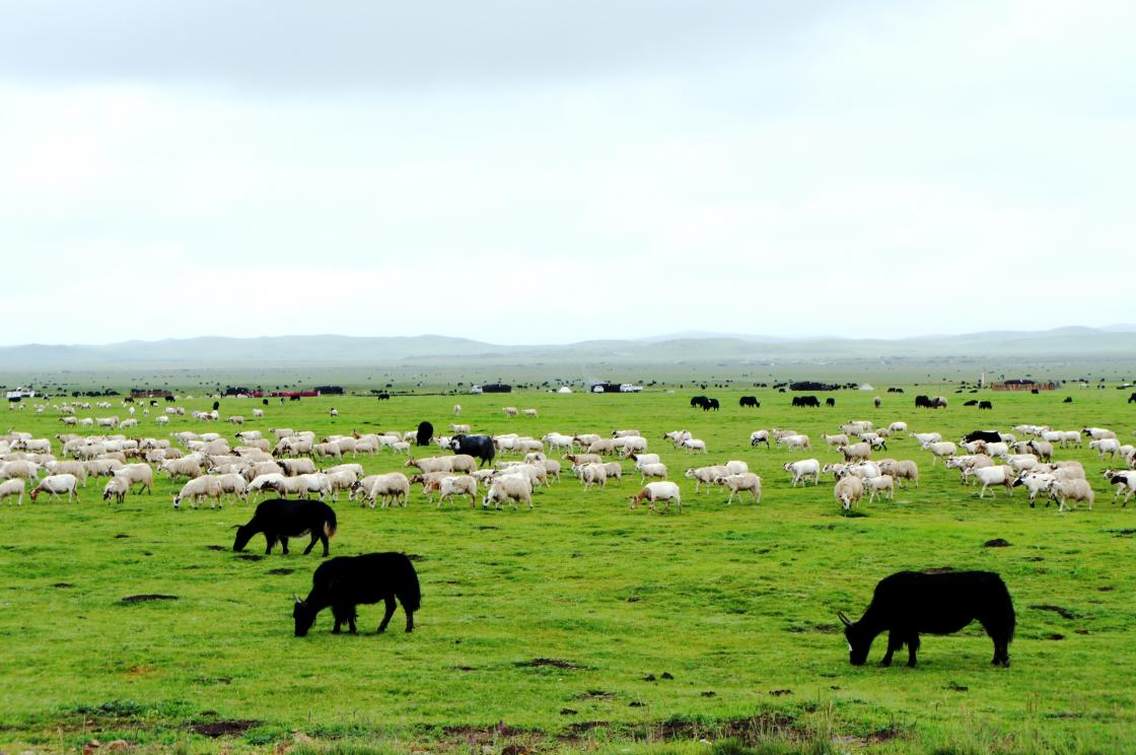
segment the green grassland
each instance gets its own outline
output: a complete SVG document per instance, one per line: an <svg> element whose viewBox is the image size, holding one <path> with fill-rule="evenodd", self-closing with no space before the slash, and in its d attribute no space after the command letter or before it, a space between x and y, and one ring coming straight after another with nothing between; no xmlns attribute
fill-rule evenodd
<svg viewBox="0 0 1136 755"><path fill-rule="evenodd" d="M795 409L773 390L707 391L723 401L717 414L689 409L687 391L616 395L525 393L460 397L464 421L488 433L600 432L639 427L677 478L688 465L742 458L764 480L764 499L727 505L720 490L697 496L686 479L681 515L627 509L638 478L585 493L571 476L535 495L536 510L474 510L459 502L439 511L414 491L408 508L373 510L340 500L333 556L394 549L415 555L424 595L415 633L374 634L381 607L361 606L359 636L332 636L327 612L305 639L292 637L291 595L307 592L319 553L263 556L259 537L243 556L230 551L233 525L248 520L252 506L172 510L173 482L117 506L100 501L101 481L91 480L80 501L0 502L0 749L59 751L120 738L149 750L428 751L809 751L1108 752L1136 749L1136 599L1136 505L1117 507L1099 472L1106 466L1085 448L1060 450L1056 457L1081 459L1099 496L1093 511L1026 507L1024 493L982 500L906 438L892 440L887 456L918 460L923 483L843 517L826 480L818 487L792 489L780 465L801 454L748 446L751 430L787 426L819 438L849 419L896 420L955 439L967 430L1032 422L1067 429L1103 424L1131 441L1136 415L1122 391L1073 389L1042 395L983 394L996 408L980 414L944 387L952 405L945 411L914 410L911 387L874 408L871 393L841 391L835 409ZM885 642L878 638L868 666L850 667L835 611L860 615L878 579L897 570L939 568L997 570L1011 589L1019 617L1011 669L991 667L992 645L976 625L952 637L925 637L918 668L877 666ZM245 426L311 429L320 434L412 428L422 419L446 428L453 396L396 397L389 401L340 396L269 405L265 419ZM9 416L8 426L50 438L64 429L52 409L37 415L30 408ZM692 459L660 440L663 432L681 427L708 441L708 457ZM139 437L184 429L234 431L179 418L163 429L148 418L127 434ZM359 459L369 472L395 470L404 459L388 453ZM506 404L539 409L540 417L506 419L499 409ZM221 413L250 415L253 402L226 398ZM172 594L177 600L123 603L122 597L147 593ZM739 409L740 393L758 393L761 409ZM822 462L839 460L829 449L813 448ZM182 401L189 408L208 408L209 398ZM1009 541L1009 547L984 547L995 537Z"/></svg>

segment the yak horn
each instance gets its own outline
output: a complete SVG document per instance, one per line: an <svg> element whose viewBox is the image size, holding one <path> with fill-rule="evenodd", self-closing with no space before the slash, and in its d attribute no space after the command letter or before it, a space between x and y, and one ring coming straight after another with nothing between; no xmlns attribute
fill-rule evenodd
<svg viewBox="0 0 1136 755"><path fill-rule="evenodd" d="M853 622L841 611L838 611L837 614L838 617L845 626L851 626Z"/></svg>

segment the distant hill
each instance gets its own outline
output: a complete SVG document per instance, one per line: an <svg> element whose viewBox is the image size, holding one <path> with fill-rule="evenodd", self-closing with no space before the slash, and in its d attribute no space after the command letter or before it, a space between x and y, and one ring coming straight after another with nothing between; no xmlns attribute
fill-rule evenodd
<svg viewBox="0 0 1136 755"><path fill-rule="evenodd" d="M1069 327L1043 331L995 331L956 335L940 335L901 339L791 338L704 333L692 333L631 340L595 340L563 345L501 345L460 338L430 335L408 337L290 336L251 338L207 337L153 341L128 341L97 346L30 344L0 348L0 371L86 370L271 367L420 365L424 367L461 364L477 366L539 362L548 366L589 362L696 365L702 363L742 364L775 361L822 361L992 357L1041 359L1116 358L1136 359L1136 326L1118 325L1105 328Z"/></svg>

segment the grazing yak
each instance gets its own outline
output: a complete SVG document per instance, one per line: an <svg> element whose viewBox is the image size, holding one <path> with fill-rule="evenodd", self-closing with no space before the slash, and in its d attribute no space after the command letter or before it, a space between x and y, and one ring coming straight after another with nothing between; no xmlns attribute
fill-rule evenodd
<svg viewBox="0 0 1136 755"><path fill-rule="evenodd" d="M335 535L337 530L337 520L334 510L322 501L304 500L270 499L258 505L251 520L243 526L236 526L237 532L233 547L236 552L242 551L254 535L263 533L266 540L266 555L271 553L273 547L277 541L281 542L283 555L288 553L288 538L311 534L311 541L302 553L306 555L310 553L317 541L322 542L324 558L329 555L329 538Z"/></svg>
<svg viewBox="0 0 1136 755"><path fill-rule="evenodd" d="M690 402L690 408L702 408L705 412L709 407L709 399L703 395L691 397Z"/></svg>
<svg viewBox="0 0 1136 755"><path fill-rule="evenodd" d="M820 403L816 396L810 395L804 396L794 396L792 399L792 406L797 407L815 407L819 408Z"/></svg>
<svg viewBox="0 0 1136 755"><path fill-rule="evenodd" d="M385 601L385 613L376 633L384 632L396 609L396 599L402 605L406 618L406 632L414 631L413 615L420 607L421 595L418 577L410 559L404 553L388 552L366 554L352 557L340 556L321 564L314 572L312 589L303 601L296 595L293 612L295 637L305 637L316 617L324 608L331 607L335 622L332 633L340 634L342 624L346 623L351 633L356 634L356 605Z"/></svg>
<svg viewBox="0 0 1136 755"><path fill-rule="evenodd" d="M433 437L434 431L433 425L427 421L423 421L418 426L416 436L416 440L417 446L422 447L430 445Z"/></svg>
<svg viewBox="0 0 1136 755"><path fill-rule="evenodd" d="M743 408L749 407L752 408L760 408L760 403L755 396L741 396L739 400L739 406Z"/></svg>
<svg viewBox="0 0 1136 755"><path fill-rule="evenodd" d="M836 401L834 397L829 397L825 399L825 406L831 408L836 406Z"/></svg>
<svg viewBox="0 0 1136 755"><path fill-rule="evenodd" d="M859 621L851 622L843 612L837 614L844 625L851 663L856 666L865 663L874 638L882 632L889 632L887 649L880 665L889 666L894 652L908 645L908 666L915 667L920 633L941 635L955 633L975 620L979 621L994 643L993 665L1009 666L1008 646L1014 635L1015 614L1011 597L1005 584L997 573L978 571L949 572L930 574L905 571L890 575L877 583L871 603Z"/></svg>
<svg viewBox="0 0 1136 755"><path fill-rule="evenodd" d="M963 437L961 442L966 443L970 443L979 440L989 443L997 443L1002 441L1001 434L995 431L974 430L968 433Z"/></svg>
<svg viewBox="0 0 1136 755"><path fill-rule="evenodd" d="M484 466L493 462L496 450L492 438L485 435L470 435L458 434L451 439L449 447L456 454L466 454L479 460L479 466Z"/></svg>
<svg viewBox="0 0 1136 755"><path fill-rule="evenodd" d="M932 398L921 394L915 397L915 408L932 408L930 409L946 408L948 404L946 399L940 395Z"/></svg>
<svg viewBox="0 0 1136 755"><path fill-rule="evenodd" d="M978 402L978 410L992 410L992 402L987 400L983 400Z"/></svg>

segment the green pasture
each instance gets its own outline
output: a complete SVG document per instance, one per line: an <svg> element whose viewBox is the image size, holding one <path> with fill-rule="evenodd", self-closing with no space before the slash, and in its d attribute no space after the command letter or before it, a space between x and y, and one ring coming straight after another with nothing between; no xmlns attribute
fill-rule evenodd
<svg viewBox="0 0 1136 755"><path fill-rule="evenodd" d="M1086 448L1059 449L1057 458L1080 458L1098 495L1094 510L1029 509L1023 492L982 501L905 436L889 441L888 456L919 461L923 484L843 516L832 496L832 481L793 490L781 465L802 454L748 447L752 429L788 426L811 435L821 462L839 460L819 439L846 420L907 421L912 431L938 431L951 440L972 429L1041 422L1063 430L1106 425L1131 443L1136 416L1125 391L1070 388L1047 394L955 394L949 386L890 395L877 386L884 405L876 410L870 392L838 392L836 408L796 409L772 389L706 390L721 400L721 412L705 413L688 407L689 390L625 395L522 393L474 396L327 397L265 406L266 417L244 427L310 429L320 434L412 429L423 419L445 431L455 399L475 431L535 435L640 428L683 487L685 504L680 515L627 509L638 477L585 493L570 475L535 496L536 510L487 511L459 502L439 511L414 490L408 508L375 511L341 499L332 556L394 549L415 555L424 597L414 634L404 634L400 610L386 635L374 635L382 607L361 606L359 636L332 636L329 611L303 640L292 637L291 595L307 593L319 553L264 556L259 536L243 555L231 552L233 525L249 519L251 504L173 511L170 497L179 486L163 478L153 494L106 505L92 479L77 505L49 499L0 502L0 750L66 751L120 739L141 750L322 752L747 751L1119 752L1136 750L1136 506L1116 507L1100 472L1106 465ZM1010 669L991 667L992 644L977 625L951 637L924 636L918 668L877 666L885 641L877 638L868 666L850 667L835 611L860 616L878 579L898 570L941 568L997 570L1009 586L1019 616ZM698 495L681 475L687 465L742 459L764 479L764 499L727 505L720 490ZM46 438L66 431L52 408L39 415L31 408L9 412L7 426ZM167 428L140 414L141 425L125 432L133 438L182 430L234 432L237 428L176 417ZM661 440L663 432L683 427L708 442L709 455L692 459ZM400 469L405 458L386 453L358 459L370 473ZM944 393L952 404L942 411L914 410L915 392ZM225 399L220 412L248 416L259 401ZM540 417L505 419L504 405L537 408ZM962 407L966 398L990 398L993 412ZM175 596L176 600L122 602L139 593ZM738 408L741 393L757 394L761 409ZM127 415L116 399L113 410L80 411L81 416ZM207 409L213 400L199 395L178 405Z"/></svg>

